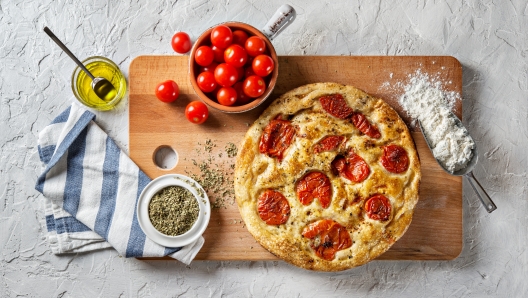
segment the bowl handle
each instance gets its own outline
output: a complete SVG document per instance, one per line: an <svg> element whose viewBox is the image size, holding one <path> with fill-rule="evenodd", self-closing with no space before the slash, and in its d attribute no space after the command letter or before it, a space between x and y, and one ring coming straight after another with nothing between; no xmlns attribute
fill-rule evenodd
<svg viewBox="0 0 528 298"><path fill-rule="evenodd" d="M279 8L267 23L262 30L263 34L267 36L270 41L277 36L282 30L292 23L296 16L296 12L294 8L288 4L284 4Z"/></svg>

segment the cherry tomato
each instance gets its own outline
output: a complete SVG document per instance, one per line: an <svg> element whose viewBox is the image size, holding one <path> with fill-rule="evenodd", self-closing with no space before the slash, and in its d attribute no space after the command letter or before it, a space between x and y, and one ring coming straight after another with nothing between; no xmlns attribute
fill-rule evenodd
<svg viewBox="0 0 528 298"><path fill-rule="evenodd" d="M185 113L186 118L191 122L197 124L201 124L205 122L207 120L209 113L207 106L203 103L199 101L192 101L186 106Z"/></svg>
<svg viewBox="0 0 528 298"><path fill-rule="evenodd" d="M205 71L201 73L200 73L196 79L197 84L200 89L204 92L210 92L214 90L217 86L217 82L216 82L214 74L211 72Z"/></svg>
<svg viewBox="0 0 528 298"><path fill-rule="evenodd" d="M331 94L333 95L320 96L319 100L324 110L333 116L342 119L346 119L354 113L354 110L348 106L347 102L341 94Z"/></svg>
<svg viewBox="0 0 528 298"><path fill-rule="evenodd" d="M232 32L233 36L233 44L237 44L243 47L244 47L245 43L248 38L248 34L245 31L241 30L235 30Z"/></svg>
<svg viewBox="0 0 528 298"><path fill-rule="evenodd" d="M165 102L172 102L176 100L178 98L179 94L179 88L176 82L175 82L171 80L167 80L157 85L155 92L156 96L160 101Z"/></svg>
<svg viewBox="0 0 528 298"><path fill-rule="evenodd" d="M245 65L247 61L247 54L245 50L242 46L236 44L229 46L224 52L224 59L226 63L231 65L235 67L241 67Z"/></svg>
<svg viewBox="0 0 528 298"><path fill-rule="evenodd" d="M172 38L171 44L173 49L175 52L183 54L188 52L191 48L191 40L188 34L184 32L176 32Z"/></svg>
<svg viewBox="0 0 528 298"><path fill-rule="evenodd" d="M338 148L344 142L345 138L344 136L330 135L325 137L313 146L313 149L314 153L318 153L328 151L332 151Z"/></svg>
<svg viewBox="0 0 528 298"><path fill-rule="evenodd" d="M255 58L252 63L252 68L256 75L263 77L265 77L271 73L273 71L274 67L274 62L272 58L270 56L266 55L260 55L256 57Z"/></svg>
<svg viewBox="0 0 528 298"><path fill-rule="evenodd" d="M260 96L264 93L266 89L266 85L264 80L261 77L254 75L246 78L243 83L243 87L245 94L249 96L249 97L256 98Z"/></svg>
<svg viewBox="0 0 528 298"><path fill-rule="evenodd" d="M310 241L310 245L317 255L321 258L328 261L332 261L335 257L337 251L351 247L353 243L349 233L346 228L341 225L337 222L331 219L322 219L306 226L303 230L302 235L309 239L318 239L321 241Z"/></svg>
<svg viewBox="0 0 528 298"><path fill-rule="evenodd" d="M236 67L237 72L237 76L238 80L239 81L243 80L245 77L244 78L245 73L245 69L242 67Z"/></svg>
<svg viewBox="0 0 528 298"><path fill-rule="evenodd" d="M212 63L214 58L214 54L212 49L210 47L206 46L201 46L196 50L195 55L195 62L201 66L206 66Z"/></svg>
<svg viewBox="0 0 528 298"><path fill-rule="evenodd" d="M219 103L226 106L230 106L234 104L236 102L237 98L237 94L236 90L232 87L223 87L218 90L217 95L217 99Z"/></svg>
<svg viewBox="0 0 528 298"><path fill-rule="evenodd" d="M215 68L219 65L217 64L219 63L213 62L212 63L206 66L201 66L200 69L200 73L206 71L214 73Z"/></svg>
<svg viewBox="0 0 528 298"><path fill-rule="evenodd" d="M358 112L354 112L350 118L355 127L364 134L372 138L376 138L377 139L381 137L381 134L375 125L371 124L364 115Z"/></svg>
<svg viewBox="0 0 528 298"><path fill-rule="evenodd" d="M237 105L244 105L248 103L252 100L252 98L246 95L243 90L243 83L241 80L233 85L233 87L237 93L237 97L236 102Z"/></svg>
<svg viewBox="0 0 528 298"><path fill-rule="evenodd" d="M404 172L408 169L410 161L407 153L405 149L400 146L393 144L391 144L383 147L384 151L381 159L381 163L389 172L396 173L400 173Z"/></svg>
<svg viewBox="0 0 528 298"><path fill-rule="evenodd" d="M290 213L290 208L288 200L279 192L274 190L268 189L261 194L258 199L257 204L257 211L261 219L269 225L277 225L284 224L288 220Z"/></svg>
<svg viewBox="0 0 528 298"><path fill-rule="evenodd" d="M232 43L233 39L233 35L231 30L228 26L222 25L217 25L211 32L211 43L216 46L223 49L227 48Z"/></svg>
<svg viewBox="0 0 528 298"><path fill-rule="evenodd" d="M390 218L391 212L391 204L389 199L383 195L378 194L369 198L365 203L364 210L366 210L367 216L373 220L386 221Z"/></svg>
<svg viewBox="0 0 528 298"><path fill-rule="evenodd" d="M256 75L255 74L255 72L254 72L252 67L251 66L246 68L245 67L244 77L247 78L250 76Z"/></svg>
<svg viewBox="0 0 528 298"><path fill-rule="evenodd" d="M368 165L362 157L352 151L351 150L346 158L340 155L339 155L332 161L331 166L333 170L343 177L354 182L359 183L363 181L368 177L370 173L370 169Z"/></svg>
<svg viewBox="0 0 528 298"><path fill-rule="evenodd" d="M214 61L218 62L219 63L223 63L225 62L224 57L224 49L222 49L218 47L213 45L211 48L213 51L214 57Z"/></svg>
<svg viewBox="0 0 528 298"><path fill-rule="evenodd" d="M326 175L321 172L314 171L307 174L299 180L296 186L296 193L299 200L303 205L310 205L314 199L318 199L320 203L322 208L328 208L330 205L332 194L332 187L331 183L329 179Z"/></svg>
<svg viewBox="0 0 528 298"><path fill-rule="evenodd" d="M225 63L222 63L216 67L214 74L215 79L218 84L224 87L229 87L233 85L238 79L238 73L235 67Z"/></svg>
<svg viewBox="0 0 528 298"><path fill-rule="evenodd" d="M252 67L252 63L255 57L251 56L248 54L248 59L246 65L246 66L251 68Z"/></svg>
<svg viewBox="0 0 528 298"><path fill-rule="evenodd" d="M209 93L208 97L213 100L215 99L218 92L222 87L223 89L223 87L217 84L215 89Z"/></svg>
<svg viewBox="0 0 528 298"><path fill-rule="evenodd" d="M284 156L285 151L287 150L295 136L296 132L295 128L289 120L273 119L269 123L265 128L261 136L259 146L259 152L264 153L273 158L277 158L280 163Z"/></svg>
<svg viewBox="0 0 528 298"><path fill-rule="evenodd" d="M261 38L257 36L252 36L247 39L245 44L245 48L248 54L249 55L255 57L264 53L266 49L266 45L264 40Z"/></svg>

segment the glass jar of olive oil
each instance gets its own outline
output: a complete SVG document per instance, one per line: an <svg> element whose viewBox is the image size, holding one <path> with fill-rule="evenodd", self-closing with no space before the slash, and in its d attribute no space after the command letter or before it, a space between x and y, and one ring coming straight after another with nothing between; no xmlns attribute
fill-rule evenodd
<svg viewBox="0 0 528 298"><path fill-rule="evenodd" d="M106 58L98 56L94 56L82 61L86 68L91 72L94 77L101 77L106 79L111 82L117 92L113 99L109 101L104 101L96 95L92 88L92 79L83 71L78 67L76 67L72 76L72 89L75 96L81 103L88 107L103 111L113 109L125 95L126 91L126 80L116 64Z"/></svg>

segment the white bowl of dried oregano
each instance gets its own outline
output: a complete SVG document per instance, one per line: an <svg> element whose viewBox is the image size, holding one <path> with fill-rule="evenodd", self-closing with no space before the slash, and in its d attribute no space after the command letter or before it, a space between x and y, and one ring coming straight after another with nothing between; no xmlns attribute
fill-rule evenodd
<svg viewBox="0 0 528 298"><path fill-rule="evenodd" d="M189 177L178 174L168 174L159 177L153 180L145 187L140 195L137 206L137 218L140 226L148 238L157 243L163 246L170 247L181 247L196 241L204 232L209 222L211 210L209 199L205 191L196 181Z"/></svg>

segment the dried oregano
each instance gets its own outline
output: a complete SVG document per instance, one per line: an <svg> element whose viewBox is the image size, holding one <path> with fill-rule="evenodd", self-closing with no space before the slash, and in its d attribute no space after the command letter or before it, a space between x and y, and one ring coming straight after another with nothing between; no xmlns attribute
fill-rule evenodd
<svg viewBox="0 0 528 298"><path fill-rule="evenodd" d="M225 150L226 152L230 158L237 156L238 150L235 144L230 142L226 145Z"/></svg>
<svg viewBox="0 0 528 298"><path fill-rule="evenodd" d="M222 152L214 153L212 149L218 146L210 139L206 139L204 147L199 141L198 144L201 148L195 148L196 155L201 157L201 160L192 159L193 165L199 169L199 174L188 171L185 173L198 182L205 190L211 200L211 207L214 209L227 208L227 204L234 204L234 198L233 173L234 165L232 160L224 160L219 162L214 159L217 155L220 159L224 156ZM229 159L236 157L238 149L235 144L228 142L224 149ZM201 153L203 148L206 154Z"/></svg>
<svg viewBox="0 0 528 298"><path fill-rule="evenodd" d="M197 220L199 212L199 207L198 202L192 193L187 189L180 186L169 186L156 193L149 203L148 211L150 220L155 228L162 233L171 236L175 236L183 234L189 230Z"/></svg>

